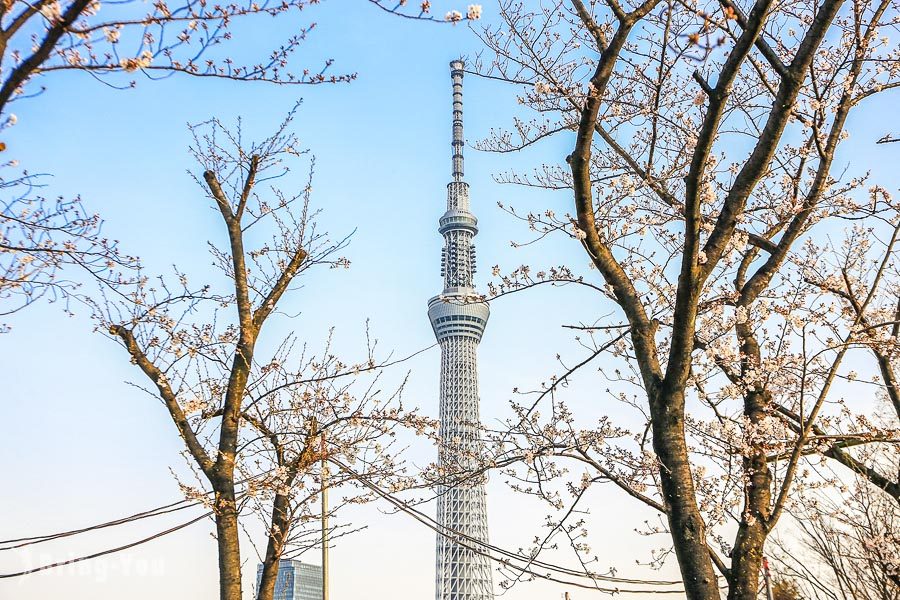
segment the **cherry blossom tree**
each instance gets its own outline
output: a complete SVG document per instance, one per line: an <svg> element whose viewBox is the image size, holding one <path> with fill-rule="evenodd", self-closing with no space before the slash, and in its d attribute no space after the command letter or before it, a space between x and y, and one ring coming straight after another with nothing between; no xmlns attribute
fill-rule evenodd
<svg viewBox="0 0 900 600"><path fill-rule="evenodd" d="M99 217L86 212L79 198L49 200L36 193L40 178L27 174L9 181L0 180L1 207L0 214L0 315L7 316L44 297L67 301L80 298L77 291L81 283L75 275L64 274L63 266L76 266L106 287L114 287L127 280L129 271L136 265L136 259L121 252L116 241L103 237ZM6 332L8 328L0 324L0 332Z"/></svg>
<svg viewBox="0 0 900 600"><path fill-rule="evenodd" d="M896 600L900 595L900 506L864 477L856 475L835 494L833 487L806 490L791 509L790 527L773 540L772 548L778 570L800 584L806 597L817 597L838 600ZM864 453L867 462L889 468L897 464L896 450L886 446L879 448L868 445ZM828 463L821 470L826 472L825 478L842 480L841 473L827 473Z"/></svg>
<svg viewBox="0 0 900 600"><path fill-rule="evenodd" d="M240 600L242 555L240 532L247 519L261 519L266 541L258 599L272 600L279 559L320 544L318 499L325 484L339 495L329 514L347 504L367 501L373 492L359 482L382 489L399 489L409 482L392 444L396 429L408 427L424 433L433 423L401 405L402 384L392 393L383 392L372 343L359 361L346 363L336 356L329 341L321 352L314 352L308 342L293 334L275 343L262 335L285 297L314 268L344 268L349 262L338 255L347 240L332 241L316 226L316 212L310 205L311 179L295 195L282 192L273 181L287 174L289 163L304 155L295 136L288 131L292 114L272 137L251 146L216 120L193 127L195 143L191 150L204 172L195 179L217 210L228 241L225 247L209 246L223 286L192 287L184 273L176 273L174 281L141 275L135 285L96 304L98 322L125 350L148 384L141 388L164 406L185 446L185 454L197 480L180 482L187 498L206 503L215 521L222 600ZM337 471L323 484L323 466L327 460L351 467ZM368 383L357 379L369 375Z"/></svg>
<svg viewBox="0 0 900 600"><path fill-rule="evenodd" d="M163 0L148 4L131 1L104 6L101 0L74 0L70 2L13 0L0 6L0 59L5 63L0 82L0 114L8 117L12 103L42 92L43 86L33 89L35 83L58 71L79 71L104 80L111 85L133 87L137 80L108 79L115 74L141 74L152 80L177 74L245 81L308 85L347 82L357 77L352 73L332 73L332 59L326 59L322 65L292 68L289 61L316 27L313 21L275 47L263 49L257 62L238 63L221 50L240 44L240 32L234 31L239 24L254 19L258 21L311 9L321 0L286 0L282 2L239 2L216 4L191 0L172 4ZM421 20L441 20L431 16L431 2L421 2L415 10L407 11L406 2L388 3L381 0L366 0L371 4L393 14ZM481 18L481 5L470 5L465 14L457 10L449 11L443 20L456 21Z"/></svg>
<svg viewBox="0 0 900 600"><path fill-rule="evenodd" d="M662 517L662 527L649 526L647 533L664 533L671 544L651 560L659 565L674 553L689 600L715 600L725 587L730 600L756 599L765 542L796 496L811 481L810 466L823 457L882 484L876 486L896 499L896 473L866 462L861 446L897 443L900 419L878 427L864 415L895 390L898 207L874 174L837 166L853 159L839 154L859 112L900 84L900 48L885 36L900 23L900 6L890 0L775 3L771 2L562 0L535 3L500 2L501 23L479 32L485 48L473 72L518 87L521 107L512 125L476 145L497 153L530 151L553 137L571 145L568 155L528 173L503 173L499 181L565 195L569 211L506 209L530 228L534 241L553 235L569 237L590 264L587 273L573 266L525 265L503 276L497 266L491 295L502 296L539 286L576 286L595 294L598 321L572 324L589 356L568 363L541 388L512 403L515 413L504 428L493 432L496 467L503 468L519 490L545 499L554 511L548 536L536 540L533 555L565 538L586 572L593 570L583 515L593 486L607 482ZM601 356L600 377L585 401L567 400L564 388ZM586 401L594 413L610 401L635 412L632 420L619 425L610 416L586 422L577 415Z"/></svg>

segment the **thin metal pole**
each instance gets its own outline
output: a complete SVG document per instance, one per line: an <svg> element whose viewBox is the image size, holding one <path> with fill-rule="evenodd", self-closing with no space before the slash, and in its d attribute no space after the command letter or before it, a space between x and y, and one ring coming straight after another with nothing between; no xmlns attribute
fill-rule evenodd
<svg viewBox="0 0 900 600"><path fill-rule="evenodd" d="M772 600L772 590L770 578L770 574L768 561L766 557L763 557L763 568L764 578L766 589L767 600Z"/></svg>
<svg viewBox="0 0 900 600"><path fill-rule="evenodd" d="M321 448L321 481L322 485L321 500L322 552L322 600L329 600L328 551L328 485L327 480L328 474L328 470L326 458L326 441L324 431L320 436Z"/></svg>

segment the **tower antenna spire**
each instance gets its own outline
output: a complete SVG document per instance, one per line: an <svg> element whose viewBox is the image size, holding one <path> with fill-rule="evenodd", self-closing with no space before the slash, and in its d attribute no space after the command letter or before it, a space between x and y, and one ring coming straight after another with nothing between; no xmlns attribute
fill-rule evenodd
<svg viewBox="0 0 900 600"><path fill-rule="evenodd" d="M461 59L456 59L450 63L451 69L453 109L452 136L452 176L454 181L462 181L464 176L464 165L463 150L465 145L463 130L463 81L465 62Z"/></svg>
<svg viewBox="0 0 900 600"><path fill-rule="evenodd" d="M479 453L480 427L477 364L477 349L489 317L489 307L474 291L475 255L473 240L478 231L476 218L470 211L468 184L463 179L463 127L462 88L464 62L459 58L450 63L453 94L452 151L452 178L447 188L447 210L439 220L439 232L443 237L442 261L443 291L428 302L428 315L441 350L440 389L440 441L438 461L445 473L475 472ZM492 572L488 557L471 549L471 544L488 545L488 531L484 483L478 479L469 479L464 482L438 486L436 565L436 600L493 600Z"/></svg>

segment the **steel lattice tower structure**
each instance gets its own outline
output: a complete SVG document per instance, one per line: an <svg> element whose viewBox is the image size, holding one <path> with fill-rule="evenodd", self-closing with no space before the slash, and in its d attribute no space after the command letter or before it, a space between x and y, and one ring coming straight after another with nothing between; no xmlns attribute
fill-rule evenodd
<svg viewBox="0 0 900 600"><path fill-rule="evenodd" d="M477 232L477 220L470 211L468 185L463 179L463 139L462 86L464 64L461 59L450 62L453 91L452 180L448 185L447 210L439 221L439 232L445 237L441 260L444 291L428 302L428 315L441 350L440 389L440 438L439 463L443 472L451 477L473 471L479 451L479 406L477 364L477 349L489 317L489 307L474 293L475 251L473 239ZM472 551L472 547L488 541L485 489L482 480L463 480L464 484L449 482L438 489L437 521L440 527L436 547L436 600L493 600L491 567L488 557Z"/></svg>

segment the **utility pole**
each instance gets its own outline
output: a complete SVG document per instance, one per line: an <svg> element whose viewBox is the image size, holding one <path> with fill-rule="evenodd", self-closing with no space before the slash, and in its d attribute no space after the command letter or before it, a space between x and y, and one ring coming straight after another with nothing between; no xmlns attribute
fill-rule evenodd
<svg viewBox="0 0 900 600"><path fill-rule="evenodd" d="M767 600L773 600L772 591L769 567L768 561L766 557L763 557L762 561L763 563L763 571L765 584L766 588L766 592Z"/></svg>
<svg viewBox="0 0 900 600"><path fill-rule="evenodd" d="M322 600L329 600L328 549L328 472L325 434L323 431L320 435L321 469L321 520L322 532L321 536L322 546Z"/></svg>

